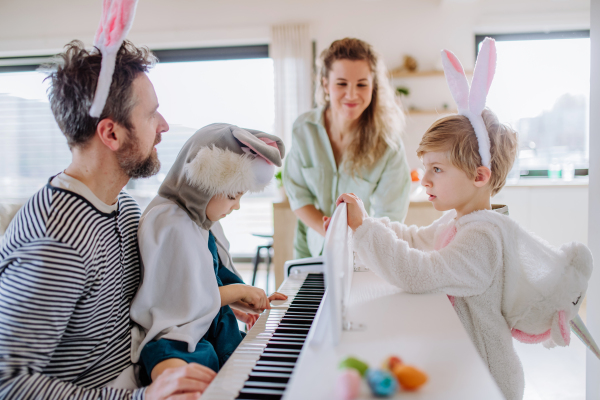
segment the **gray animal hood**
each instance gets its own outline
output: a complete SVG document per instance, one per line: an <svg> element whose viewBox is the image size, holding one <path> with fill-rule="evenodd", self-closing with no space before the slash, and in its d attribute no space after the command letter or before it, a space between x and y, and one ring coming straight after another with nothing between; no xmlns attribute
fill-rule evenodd
<svg viewBox="0 0 600 400"><path fill-rule="evenodd" d="M281 167L286 148L281 140L276 136L254 130L240 128L234 125L218 123L201 128L185 143L178 155L176 160L159 189L158 194L174 202L185 211L194 222L204 229L209 230L214 223L206 218L206 207L211 198L216 195L227 195L234 196L245 191L256 192L263 190L274 176L275 166Z"/></svg>

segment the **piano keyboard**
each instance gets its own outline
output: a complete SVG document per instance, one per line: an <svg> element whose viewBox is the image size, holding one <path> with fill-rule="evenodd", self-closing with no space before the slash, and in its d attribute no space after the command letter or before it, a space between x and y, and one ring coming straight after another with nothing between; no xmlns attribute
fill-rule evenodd
<svg viewBox="0 0 600 400"><path fill-rule="evenodd" d="M201 397L205 400L248 400L252 399L279 400L283 395L325 292L323 274L291 274L278 291L289 296L283 304L274 306L262 314Z"/></svg>

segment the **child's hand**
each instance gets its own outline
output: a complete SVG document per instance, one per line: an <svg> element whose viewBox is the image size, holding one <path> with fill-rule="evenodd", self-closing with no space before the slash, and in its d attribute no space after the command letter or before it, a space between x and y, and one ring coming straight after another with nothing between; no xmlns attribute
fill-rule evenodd
<svg viewBox="0 0 600 400"><path fill-rule="evenodd" d="M331 217L323 216L323 227L325 232L327 231L328 227L329 226L331 221Z"/></svg>
<svg viewBox="0 0 600 400"><path fill-rule="evenodd" d="M274 300L287 300L288 296L284 294L277 292L273 292L268 298L269 302L271 302Z"/></svg>
<svg viewBox="0 0 600 400"><path fill-rule="evenodd" d="M368 218L368 214L365 209L364 205L362 201L359 197L352 193L347 193L340 195L336 202L336 206L343 202L347 204L347 218L349 227L354 231L362 225L364 219Z"/></svg>
<svg viewBox="0 0 600 400"><path fill-rule="evenodd" d="M250 330L256 321L259 317L259 315L258 314L248 313L242 311L235 308L232 308L232 310L237 319L247 325L247 330Z"/></svg>
<svg viewBox="0 0 600 400"><path fill-rule="evenodd" d="M270 304L268 299L265 293L262 289L247 285L245 285L243 289L242 295L240 301L244 303L255 312L262 313L266 309L271 309Z"/></svg>

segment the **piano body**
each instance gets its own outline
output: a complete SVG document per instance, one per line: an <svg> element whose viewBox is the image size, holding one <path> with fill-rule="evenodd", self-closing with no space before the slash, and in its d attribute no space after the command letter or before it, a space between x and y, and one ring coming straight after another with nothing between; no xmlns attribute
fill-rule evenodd
<svg viewBox="0 0 600 400"><path fill-rule="evenodd" d="M324 257L289 261L286 265L287 278L278 291L288 295L288 300L273 302L273 308L264 312L202 396L202 400L269 399L300 400L335 399L335 384L339 361L350 355L357 357L378 368L384 359L393 354L425 371L429 377L428 383L416 392L398 392L394 398L461 400L476 399L504 399L501 393L468 336L446 296L442 294L417 295L405 293L364 268L355 268L348 245L346 225L346 208L343 204L336 210L326 238ZM360 399L374 399L364 381Z"/></svg>

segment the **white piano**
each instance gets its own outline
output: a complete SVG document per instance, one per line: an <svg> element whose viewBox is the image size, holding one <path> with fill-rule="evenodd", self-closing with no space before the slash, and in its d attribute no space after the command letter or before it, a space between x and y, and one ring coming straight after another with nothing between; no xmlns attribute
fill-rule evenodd
<svg viewBox="0 0 600 400"><path fill-rule="evenodd" d="M286 263L287 278L278 290L288 296L288 300L273 303L273 308L264 312L202 396L204 400L262 399L284 400L335 399L335 385L339 362L351 354L378 368L384 359L391 355L398 355L405 363L417 366L428 374L429 382L416 392L398 392L394 398L403 399L461 399L503 399L502 395L465 331L447 297L441 294L423 295L407 294L364 268L354 265L347 238L345 205L341 205L335 213L327 235L323 258L297 260ZM360 399L374 399L364 381Z"/></svg>

